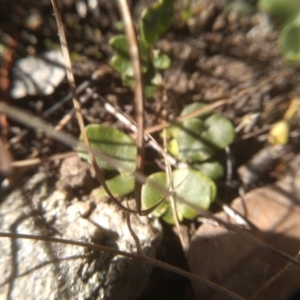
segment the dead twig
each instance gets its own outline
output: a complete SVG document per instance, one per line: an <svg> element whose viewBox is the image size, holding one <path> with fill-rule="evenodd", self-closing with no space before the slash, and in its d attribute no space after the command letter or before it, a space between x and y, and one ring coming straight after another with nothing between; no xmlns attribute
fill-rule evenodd
<svg viewBox="0 0 300 300"><path fill-rule="evenodd" d="M135 94L134 101L135 99L135 111L137 127L138 128L136 142L137 147L137 151L136 168L137 172L143 172L144 164L144 101L144 91L140 59L140 54L133 22L131 16L128 5L126 0L119 0L119 5L122 17L124 22L125 30L128 39L129 49L133 69L135 84L134 94ZM141 185L136 179L135 184L135 199L138 212L141 214Z"/></svg>
<svg viewBox="0 0 300 300"><path fill-rule="evenodd" d="M168 264L146 256L142 256L121 251L114 248L98 245L76 241L45 236L22 234L12 233L8 233L0 232L0 237L4 238L19 239L26 239L51 242L56 243L78 246L87 248L93 250L104 251L116 255L120 255L139 261L167 270L185 277L197 283L202 284L219 292L224 295L236 300L245 300L245 299L226 289L208 280L194 274L188 272L181 269Z"/></svg>
<svg viewBox="0 0 300 300"><path fill-rule="evenodd" d="M62 21L59 12L56 0L51 0L54 11L55 16L57 23L60 41L65 64L66 68L67 77L70 89L72 95L75 112L83 139L86 146L86 151L87 151L92 164L95 170L97 178L103 187L106 192L117 205L123 209L128 212L137 212L134 210L129 209L120 203L112 194L106 184L102 172L97 164L92 150L86 133L83 118L81 111L80 103L77 96L74 76L72 71L72 67L65 34ZM137 211L141 214L141 209Z"/></svg>
<svg viewBox="0 0 300 300"><path fill-rule="evenodd" d="M171 205L173 217L174 218L176 229L177 227L178 234L180 241L182 247L185 252L188 248L188 245L186 244L182 234L181 229L179 222L178 217L176 206L176 201L174 197L173 196L174 190L173 177L172 170L170 164L170 163L167 159L167 157L165 157L165 169L167 180L167 182L170 187L170 195L169 197ZM167 138L166 129L163 129L163 149L166 154L167 152ZM167 97L166 93L164 93L163 101L167 103ZM165 113L163 117L166 117Z"/></svg>
<svg viewBox="0 0 300 300"><path fill-rule="evenodd" d="M19 32L15 31L12 36L5 35L4 37L6 42L7 47L2 56L2 63L0 69L0 99L3 101L8 101L9 97L10 80L9 75L10 77L10 72L11 66L13 62L13 58L17 44L18 37L18 33ZM8 142L7 141L8 135L8 129L9 125L6 117L4 114L0 114L0 121L1 135L4 143Z"/></svg>
<svg viewBox="0 0 300 300"><path fill-rule="evenodd" d="M255 292L249 299L250 300L254 300L258 298L258 296L262 294L269 286L283 275L293 267L293 263L289 263L280 270L266 282L262 285L260 289ZM300 259L300 250L297 255L296 254L295 259Z"/></svg>
<svg viewBox="0 0 300 300"><path fill-rule="evenodd" d="M46 162L55 160L60 159L65 159L65 158L77 155L77 153L75 152L68 152L64 153L61 153L55 154L45 158L35 158L11 162L11 166L15 167L16 168L24 168L32 166L41 164Z"/></svg>

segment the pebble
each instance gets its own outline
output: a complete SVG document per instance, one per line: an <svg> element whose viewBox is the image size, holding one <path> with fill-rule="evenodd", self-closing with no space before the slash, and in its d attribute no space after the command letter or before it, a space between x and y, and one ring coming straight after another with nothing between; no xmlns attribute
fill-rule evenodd
<svg viewBox="0 0 300 300"><path fill-rule="evenodd" d="M61 83L65 76L65 70L63 62L63 57L61 51L53 50L46 52L39 56L35 56L31 55L21 59L17 60L12 70L12 88L10 92L12 98L17 99L31 95L32 96L40 96L52 94L57 86Z"/></svg>

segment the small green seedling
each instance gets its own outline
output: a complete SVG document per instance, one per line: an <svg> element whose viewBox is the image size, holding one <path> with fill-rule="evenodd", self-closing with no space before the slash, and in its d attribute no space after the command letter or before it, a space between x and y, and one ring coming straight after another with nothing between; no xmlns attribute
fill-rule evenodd
<svg viewBox="0 0 300 300"><path fill-rule="evenodd" d="M171 61L169 57L158 50L153 49L153 45L160 35L166 31L173 24L174 14L173 1L161 0L156 3L145 10L142 14L140 25L141 34L138 38L138 43L141 59L141 67L144 81L146 98L148 98L152 96L156 90L162 83L162 78L160 72L162 70L168 69L171 65ZM124 34L111 38L109 42L111 47L117 52L112 58L111 61L113 68L121 74L122 78L123 84L133 89L135 85L133 75L133 70L129 53L129 46L127 38Z"/></svg>

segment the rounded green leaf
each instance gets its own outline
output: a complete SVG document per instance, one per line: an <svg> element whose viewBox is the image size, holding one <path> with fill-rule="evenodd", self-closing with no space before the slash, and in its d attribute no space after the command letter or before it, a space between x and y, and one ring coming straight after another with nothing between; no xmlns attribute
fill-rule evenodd
<svg viewBox="0 0 300 300"><path fill-rule="evenodd" d="M128 76L133 77L133 70L131 62L129 59L123 56L118 55L114 55L111 60L110 62L113 68L123 76Z"/></svg>
<svg viewBox="0 0 300 300"><path fill-rule="evenodd" d="M127 195L133 191L134 190L135 178L132 176L120 174L116 176L111 179L105 181L107 186L112 194L116 197L119 196L123 196ZM98 197L101 197L107 194L103 186L101 186L97 194Z"/></svg>
<svg viewBox="0 0 300 300"><path fill-rule="evenodd" d="M124 75L123 74L122 79L123 85L128 87L132 89L134 89L135 85L135 82L133 77L132 76Z"/></svg>
<svg viewBox="0 0 300 300"><path fill-rule="evenodd" d="M157 86L152 84L146 84L144 88L145 96L147 98L151 98L155 93L157 89Z"/></svg>
<svg viewBox="0 0 300 300"><path fill-rule="evenodd" d="M207 210L215 198L216 194L216 187L214 182L208 177L200 172L196 170L190 169L179 169L174 171L173 176L173 183L176 194L183 198L188 202L194 205L199 208ZM178 201L177 204L177 209L185 218L189 219L193 219L197 214L194 209L189 206Z"/></svg>
<svg viewBox="0 0 300 300"><path fill-rule="evenodd" d="M166 174L163 172L159 172L153 174L148 177L146 182L144 186L143 184L142 191L142 204L145 209L147 209L153 207L158 201L164 197L164 193L161 191L156 190L158 189L153 188L149 182L153 182L160 185L166 189L167 191L167 183ZM159 217L164 214L169 206L169 203L166 198L152 213L153 216L158 217Z"/></svg>
<svg viewBox="0 0 300 300"><path fill-rule="evenodd" d="M129 52L129 47L127 38L124 34L112 37L109 42L111 47L118 53L112 57L111 62L112 67L117 71L124 76L133 76L133 70ZM140 52L141 59L142 65L141 63L142 72L144 73L148 71L149 65L149 58L150 48L145 41L138 37L138 44Z"/></svg>
<svg viewBox="0 0 300 300"><path fill-rule="evenodd" d="M220 178L224 175L224 169L222 165L217 161L206 161L208 162L198 163L194 163L191 165L194 169L198 170L213 180L216 180Z"/></svg>
<svg viewBox="0 0 300 300"><path fill-rule="evenodd" d="M176 139L172 139L168 142L167 147L167 149L170 154L177 157L179 154L179 150L178 143Z"/></svg>
<svg viewBox="0 0 300 300"><path fill-rule="evenodd" d="M148 98L152 97L156 91L157 90L157 86L161 84L162 83L162 79L160 74L156 73L152 74L150 74L149 69L144 76L144 87L145 97ZM135 85L135 81L133 77L132 76L124 75L126 76L122 76L122 81L124 86L127 86L133 89ZM153 77L149 76L152 75L153 75Z"/></svg>
<svg viewBox="0 0 300 300"><path fill-rule="evenodd" d="M166 128L166 132L167 136L168 139L172 138L176 138L178 134L180 131L180 126L181 126L179 122L177 125L172 125Z"/></svg>
<svg viewBox="0 0 300 300"><path fill-rule="evenodd" d="M154 68L160 70L164 70L170 68L171 64L171 59L165 54L159 52L161 51L157 50L154 50L152 60Z"/></svg>
<svg viewBox="0 0 300 300"><path fill-rule="evenodd" d="M129 48L128 41L126 35L118 35L113 37L109 40L109 42L110 46L121 56L130 60ZM140 52L141 60L144 67L148 66L149 62L149 58L150 48L146 42L143 39L139 38L137 40Z"/></svg>
<svg viewBox="0 0 300 300"><path fill-rule="evenodd" d="M181 115L182 116L184 116L201 109L205 107L207 105L205 104L200 102L196 102L188 105L182 110ZM199 118L203 118L207 117L213 113L214 112L210 110L208 111L203 113L196 117Z"/></svg>
<svg viewBox="0 0 300 300"><path fill-rule="evenodd" d="M126 36L127 35L119 35L112 37L109 41L109 45L119 54L122 56L129 58L130 57L129 52L128 40Z"/></svg>
<svg viewBox="0 0 300 300"><path fill-rule="evenodd" d="M174 18L174 5L173 1L167 0L159 0L153 5L143 11L142 16L140 27L141 29L141 33L143 38L148 44L152 45L157 40L159 36L163 33L172 25Z"/></svg>
<svg viewBox="0 0 300 300"><path fill-rule="evenodd" d="M172 205L169 205L167 210L166 211L162 216L162 219L167 223L171 225L175 224L175 222L172 209L171 206ZM179 222L181 222L183 220L183 216L180 211L177 210L177 217Z"/></svg>
<svg viewBox="0 0 300 300"><path fill-rule="evenodd" d="M232 143L235 137L235 133L234 128L232 124L227 118L217 114L213 114L206 119L204 121L204 125L206 129L202 134L201 136L209 142L217 147L222 149Z"/></svg>
<svg viewBox="0 0 300 300"><path fill-rule="evenodd" d="M163 81L162 78L161 74L157 72L153 73L155 74L150 74L153 75L151 79L149 77L150 81L151 84L156 86L157 89L157 86L161 86ZM147 77L146 79L148 79Z"/></svg>
<svg viewBox="0 0 300 300"><path fill-rule="evenodd" d="M124 171L124 167L126 168L126 172L133 172L137 166L135 162L137 153L137 148L135 142L131 137L120 131L114 128L110 127L105 127L98 124L91 124L86 127L86 132L92 148L110 156L114 159L120 162L120 167L116 168L121 172ZM100 167L111 170L116 169L107 162L96 157L96 160ZM89 161L89 157L87 153L77 152L80 157ZM82 136L80 136L80 140L82 141Z"/></svg>
<svg viewBox="0 0 300 300"><path fill-rule="evenodd" d="M178 159L182 161L204 161L208 159L214 155L215 151L215 146L211 145L204 139L202 137L203 132L205 129L203 121L197 118L193 118L187 120L183 122L179 132L177 134L176 138L178 145L179 152Z"/></svg>
<svg viewBox="0 0 300 300"><path fill-rule="evenodd" d="M176 201L176 207L179 220L183 218L192 219L197 216L197 212L187 204L183 203L176 199L176 195L182 198L187 202L202 209L208 209L210 205L213 201L216 195L216 186L212 180L197 170L189 169L178 169L173 172L173 180L174 194L173 196ZM142 203L145 208L153 207L165 194L159 191L158 191L151 186L150 182L162 185L167 188L167 178L165 173L159 172L148 177L146 183L142 189ZM165 201L154 210L153 215L158 217L161 216L167 222L174 225L172 210L169 197Z"/></svg>
<svg viewBox="0 0 300 300"><path fill-rule="evenodd" d="M179 124L171 126L167 131L168 133L168 137L172 137L176 139L178 147L178 159L182 161L204 161L210 158L215 154L216 148L223 148L231 143L235 136L234 128L230 121L226 118L220 115L215 114L211 111L208 111L197 117L188 119ZM205 104L198 102L185 106L180 116L184 116L205 107ZM173 150L175 144L174 141L167 147L172 150ZM176 153L174 150L172 154Z"/></svg>
<svg viewBox="0 0 300 300"><path fill-rule="evenodd" d="M286 22L293 18L298 11L299 13L300 7L300 1L298 0L259 0L258 7L261 10L267 13L273 18L282 22Z"/></svg>
<svg viewBox="0 0 300 300"><path fill-rule="evenodd" d="M298 14L298 16L286 25L281 32L279 38L280 45L282 49L283 53L285 57L288 61L295 62L300 61L300 14Z"/></svg>
<svg viewBox="0 0 300 300"><path fill-rule="evenodd" d="M144 76L145 94L146 98L149 98L153 96L156 91L158 87L158 86L162 85L162 77L153 67L149 67L149 68L147 71L144 75Z"/></svg>

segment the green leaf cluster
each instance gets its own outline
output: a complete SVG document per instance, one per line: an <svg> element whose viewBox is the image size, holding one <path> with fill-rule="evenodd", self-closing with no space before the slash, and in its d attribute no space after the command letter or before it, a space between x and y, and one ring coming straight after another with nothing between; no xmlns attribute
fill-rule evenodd
<svg viewBox="0 0 300 300"><path fill-rule="evenodd" d="M281 25L281 31L279 37L279 43L283 53L285 59L291 62L300 62L300 0L260 0L258 4L258 8L263 11L269 14L271 18Z"/></svg>
<svg viewBox="0 0 300 300"><path fill-rule="evenodd" d="M207 111L197 117L188 119L171 127L167 131L167 135L170 140L168 144L168 151L180 161L189 163L189 168L175 170L172 175L174 193L174 197L179 196L195 206L202 209L208 209L210 205L214 200L216 195L216 188L214 180L223 176L224 172L222 164L217 160L215 156L219 150L233 142L235 136L234 127L228 119L211 111ZM166 188L168 187L166 173L159 172L148 177L147 182L143 187L142 192L142 200L144 208L149 208L156 204L165 195L152 187L151 183L161 184ZM154 216L161 217L168 223L174 224L174 220L170 200L170 198L166 198L162 204L157 207L153 213ZM189 219L193 219L197 214L195 210L185 203L176 201L176 209L179 221L184 218ZM204 108L205 104L198 102L185 107L181 114L183 116L198 110Z"/></svg>
<svg viewBox="0 0 300 300"><path fill-rule="evenodd" d="M130 137L124 133L114 128L110 127L105 127L101 125L97 124L91 124L86 126L86 133L88 138L90 142L91 148L109 156L113 158L118 164L119 161L120 167L118 170L122 173L134 172L136 163L135 163L137 152L137 148L134 140ZM104 160L96 158L97 163L101 168L109 170L114 170L115 168L108 162ZM80 157L89 161L90 159L87 153L78 152ZM79 139L83 141L82 134Z"/></svg>
<svg viewBox="0 0 300 300"><path fill-rule="evenodd" d="M158 0L155 4L144 10L141 20L140 24L141 32L142 37L148 44L153 45L158 38L162 34L172 25L174 18L174 5L173 1L167 0Z"/></svg>
<svg viewBox="0 0 300 300"><path fill-rule="evenodd" d="M176 200L177 195L187 202L176 201L176 210L180 222L183 218L190 219L195 218L198 212L187 203L202 209L207 209L214 200L216 195L216 187L213 180L223 176L223 168L220 162L215 159L214 155L233 141L234 137L234 129L229 120L222 116L209 111L197 117L188 119L168 129L169 145L169 150L180 161L190 163L190 168L177 169L172 172L172 197ZM114 128L96 124L86 125L86 132L92 149L108 155L116 161L118 174L105 182L114 196L124 196L133 192L135 179L132 174L136 168L136 162L137 148L133 139L126 134ZM142 189L142 203L144 208L151 208L164 197L164 192L154 188L155 184L163 187L167 190L169 185L167 175L161 171L150 175ZM168 196L153 212L154 216L163 218L167 223L174 224L174 219L171 204L171 196ZM200 109L206 105L200 103L193 103L185 108L181 114L183 116ZM105 170L116 170L107 160L97 158L97 164ZM89 161L89 156L85 153L77 151L79 156ZM106 194L104 187L99 187L98 196L102 196Z"/></svg>
<svg viewBox="0 0 300 300"><path fill-rule="evenodd" d="M199 170L214 180L222 176L224 172L222 166L218 161L214 160L214 157L217 153L219 149L223 149L233 141L235 136L234 128L231 122L224 116L209 111L195 118L190 118L169 128L168 131L168 135L171 139L168 145L169 151L180 161L187 162L196 169ZM184 116L190 113L204 108L205 104L198 102L196 102L184 108L180 116Z"/></svg>
<svg viewBox="0 0 300 300"><path fill-rule="evenodd" d="M216 187L213 181L208 177L200 172L193 169L177 169L172 174L173 178L172 179L175 192L173 196L174 200L178 196L184 199L188 203L202 209L208 209L211 203L214 199L216 195ZM166 188L168 187L166 174L162 172L158 172L149 176L146 183L142 189L142 203L145 208L151 208L164 196L163 192L157 190L152 187L151 183L158 183ZM174 220L172 210L170 203L170 198L167 198L154 210L152 214L157 217L161 217L166 222L170 224L174 224ZM176 200L176 210L179 221L181 221L185 218L191 220L197 216L197 213L191 206Z"/></svg>
<svg viewBox="0 0 300 300"><path fill-rule="evenodd" d="M118 170L119 174L111 179L106 181L106 183L111 192L115 196L124 196L132 192L134 188L134 177L131 173L135 172L136 166L136 162L137 148L134 140L126 134L112 127L107 127L97 124L91 124L86 126L86 132L92 149L108 155L116 161L119 166ZM105 160L96 157L97 164L102 168L106 170L115 170L115 168ZM78 151L78 155L82 158L90 162L89 154ZM106 193L103 187L100 187L98 195L99 197L105 195ZM79 138L80 141L84 141L82 135Z"/></svg>
<svg viewBox="0 0 300 300"><path fill-rule="evenodd" d="M151 97L159 86L162 84L162 78L160 72L162 70L168 69L171 65L171 61L169 57L158 50L154 50L153 46L158 37L163 33L172 25L174 17L173 1L165 0L159 0L158 2L143 11L140 23L141 36L138 36L138 43L141 59L141 65L145 88L145 93L147 98ZM109 42L111 47L117 52L111 59L111 64L115 70L121 73L123 84L133 89L135 85L133 75L133 69L131 64L128 40L124 34L111 38Z"/></svg>

